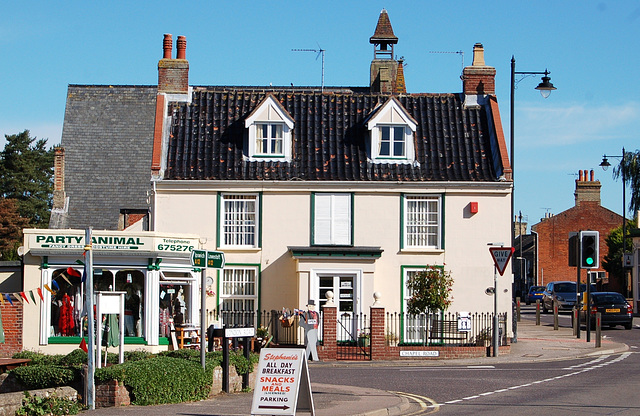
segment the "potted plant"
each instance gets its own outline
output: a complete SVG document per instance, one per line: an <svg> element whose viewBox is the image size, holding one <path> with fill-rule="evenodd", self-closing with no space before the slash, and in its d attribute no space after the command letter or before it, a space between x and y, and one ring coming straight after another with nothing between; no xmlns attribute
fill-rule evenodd
<svg viewBox="0 0 640 416"><path fill-rule="evenodd" d="M370 336L369 332L368 332L364 330L358 332L358 346L363 347L368 347L370 344Z"/></svg>
<svg viewBox="0 0 640 416"><path fill-rule="evenodd" d="M256 341L255 349L254 347L255 352L259 352L262 347L266 345L269 339L269 333L268 329L262 326L260 326L260 327L256 329Z"/></svg>

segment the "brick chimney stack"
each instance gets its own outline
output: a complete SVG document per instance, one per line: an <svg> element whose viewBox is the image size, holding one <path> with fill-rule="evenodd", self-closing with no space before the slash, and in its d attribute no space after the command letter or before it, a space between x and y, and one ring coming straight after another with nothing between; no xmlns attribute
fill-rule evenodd
<svg viewBox="0 0 640 416"><path fill-rule="evenodd" d="M183 36L178 36L177 43L177 52L176 59L171 59L171 54L173 43L172 34L165 34L163 42L163 57L158 64L158 93L180 93L184 94L188 93L188 80L189 64L186 58L186 38Z"/></svg>
<svg viewBox="0 0 640 416"><path fill-rule="evenodd" d="M598 205L602 204L600 195L601 185L600 181L595 181L594 176L594 171L583 170L579 170L578 175L578 179L576 180L575 199L575 205L577 206L583 203L595 203Z"/></svg>
<svg viewBox="0 0 640 416"><path fill-rule="evenodd" d="M473 51L473 60L472 65L464 68L462 77L463 83L463 90L465 95L495 95L495 82L496 68L485 65L484 54L484 49L482 43L475 43Z"/></svg>
<svg viewBox="0 0 640 416"><path fill-rule="evenodd" d="M65 151L63 147L58 146L54 148L54 181L53 204L53 208L63 209L65 205L65 188L64 184L65 178Z"/></svg>

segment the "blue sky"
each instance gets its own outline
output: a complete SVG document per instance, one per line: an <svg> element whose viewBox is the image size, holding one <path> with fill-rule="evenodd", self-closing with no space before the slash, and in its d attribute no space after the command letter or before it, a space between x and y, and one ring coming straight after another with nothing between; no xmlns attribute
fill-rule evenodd
<svg viewBox="0 0 640 416"><path fill-rule="evenodd" d="M381 10L386 7L398 42L395 53L406 58L405 76L408 92L460 92L462 57L466 66L471 64L473 44L483 43L486 63L497 68L496 87L505 136L509 142L510 59L516 56L516 71L551 71L551 80L558 89L545 101L535 89L540 77L523 78L517 85L515 105L516 214L519 210L530 224L535 224L547 213L556 214L573 206L576 174L581 169L594 169L596 179L602 182L602 205L618 213L622 212L622 183L598 167L603 154L621 155L623 145L629 152L640 148L637 128L640 110L640 0L566 1L377 1L171 1L56 2L27 0L4 3L0 17L0 86L3 98L0 102L0 146L4 148L4 136L30 129L32 136L48 139L49 145L60 143L68 84L156 85L158 61L162 56L162 41L164 33L186 36L191 85L319 85L321 81L321 60L312 52L291 52L291 48L325 49L325 86L366 86L374 47L368 43ZM431 53L464 51L464 55L453 53Z"/></svg>

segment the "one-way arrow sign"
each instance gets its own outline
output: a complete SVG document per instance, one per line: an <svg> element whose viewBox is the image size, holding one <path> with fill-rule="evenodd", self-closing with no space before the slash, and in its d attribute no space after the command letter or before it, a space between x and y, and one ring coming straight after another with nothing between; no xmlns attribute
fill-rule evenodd
<svg viewBox="0 0 640 416"><path fill-rule="evenodd" d="M490 247L489 249L495 265L501 276L502 276L511 257L515 250L513 247Z"/></svg>

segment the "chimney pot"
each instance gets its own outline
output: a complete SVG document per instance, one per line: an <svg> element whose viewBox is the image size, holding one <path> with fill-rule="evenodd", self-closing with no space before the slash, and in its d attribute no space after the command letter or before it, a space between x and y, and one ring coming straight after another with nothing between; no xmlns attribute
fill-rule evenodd
<svg viewBox="0 0 640 416"><path fill-rule="evenodd" d="M578 181L582 182L584 180L583 175L583 170L579 170L579 177Z"/></svg>
<svg viewBox="0 0 640 416"><path fill-rule="evenodd" d="M178 36L177 43L177 59L186 59L186 37L184 36Z"/></svg>
<svg viewBox="0 0 640 416"><path fill-rule="evenodd" d="M484 49L482 44L477 42L474 46L473 53L473 59L472 66L486 66L484 58Z"/></svg>
<svg viewBox="0 0 640 416"><path fill-rule="evenodd" d="M594 172L593 168L590 172L590 181L593 182L594 180Z"/></svg>
<svg viewBox="0 0 640 416"><path fill-rule="evenodd" d="M171 34L166 34L164 35L163 48L163 59L171 59L171 55L172 47L173 43Z"/></svg>

